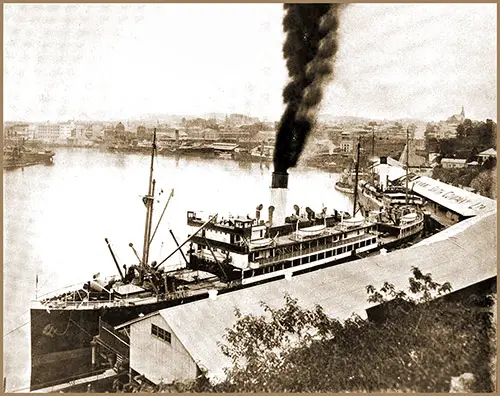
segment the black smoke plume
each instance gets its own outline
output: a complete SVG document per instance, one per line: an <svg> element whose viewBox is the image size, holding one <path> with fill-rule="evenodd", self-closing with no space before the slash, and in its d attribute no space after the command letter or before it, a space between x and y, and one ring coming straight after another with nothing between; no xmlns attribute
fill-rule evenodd
<svg viewBox="0 0 500 396"><path fill-rule="evenodd" d="M274 158L274 172L286 172L288 168L295 166L306 141L308 134L315 124L318 107L321 102L325 83L333 76L333 59L337 51L337 33L340 4L283 4L286 11L283 21L283 28L287 35L283 48L283 52L286 62L290 81L284 89L283 98L286 108L281 119L277 135Z"/></svg>

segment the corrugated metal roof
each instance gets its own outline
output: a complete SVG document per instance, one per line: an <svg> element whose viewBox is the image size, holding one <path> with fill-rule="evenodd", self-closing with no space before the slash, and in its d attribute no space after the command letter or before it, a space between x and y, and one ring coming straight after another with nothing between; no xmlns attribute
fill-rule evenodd
<svg viewBox="0 0 500 396"><path fill-rule="evenodd" d="M490 212L496 209L496 201L491 199L450 185L425 176L423 176L409 183L409 188L420 195L449 209L463 216L473 216Z"/></svg>
<svg viewBox="0 0 500 396"><path fill-rule="evenodd" d="M162 310L160 313L187 349L195 361L208 370L208 375L214 379L223 378L223 367L231 367L231 361L223 355L217 342L223 342L223 336L227 328L231 328L235 322L234 309L238 309L244 314L260 315L264 313L258 302L264 301L273 308L282 307L285 292L299 300L299 304L305 308L311 308L318 303L329 316L345 319L353 313L366 317L366 309L372 305L367 302L366 286L371 284L378 288L386 281L393 283L395 287L407 289L411 266L418 266L424 273L430 272L437 283L449 281L455 290L469 286L483 280L496 276L497 270L496 259L497 245L496 212L485 216L471 218L455 225L420 244L384 255L379 255L301 275L288 280L281 280L218 296L216 300L208 299Z"/></svg>

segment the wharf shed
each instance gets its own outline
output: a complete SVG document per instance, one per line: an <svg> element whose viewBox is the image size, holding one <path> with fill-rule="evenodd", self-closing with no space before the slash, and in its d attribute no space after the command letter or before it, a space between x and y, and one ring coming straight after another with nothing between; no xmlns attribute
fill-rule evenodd
<svg viewBox="0 0 500 396"><path fill-rule="evenodd" d="M371 284L378 288L386 281L391 282L398 289L406 289L413 265L425 272L430 272L436 282L450 282L455 291L495 278L497 273L497 250L496 211L465 220L409 248L375 256L264 284L180 306L168 308L121 325L130 327L130 368L154 382L194 379L203 370L214 382L224 378L224 368L231 368L232 362L222 352L220 344L227 329L232 327L236 320L234 312L237 308L242 314L265 315L261 301L274 308L282 307L285 293L297 299L300 306L308 309L320 304L327 315L343 320L355 313L366 318L368 309L375 305L367 302L366 286ZM171 340L164 341L153 332L158 332L153 325L170 334L163 337Z"/></svg>
<svg viewBox="0 0 500 396"><path fill-rule="evenodd" d="M495 149L493 148L491 148L481 152L477 155L478 162L481 164L483 164L486 160L491 159L496 159L497 157L497 153Z"/></svg>
<svg viewBox="0 0 500 396"><path fill-rule="evenodd" d="M426 176L422 176L409 182L409 188L415 193L428 200L427 208L431 210L437 217L443 219L443 217L453 222L457 222L470 217L496 211L496 200L491 199L480 195L439 181Z"/></svg>
<svg viewBox="0 0 500 396"><path fill-rule="evenodd" d="M465 159L444 158L443 158L441 161L441 164L443 168L450 169L463 168L467 167L467 160Z"/></svg>

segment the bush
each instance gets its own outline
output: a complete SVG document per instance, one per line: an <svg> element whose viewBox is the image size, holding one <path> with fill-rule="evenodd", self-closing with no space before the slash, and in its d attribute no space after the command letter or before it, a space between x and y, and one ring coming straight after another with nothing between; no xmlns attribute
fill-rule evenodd
<svg viewBox="0 0 500 396"><path fill-rule="evenodd" d="M225 337L227 344L221 346L225 354L232 359L234 366L227 373L227 381L209 389L220 392L335 392L345 391L368 392L399 390L422 392L449 392L451 377L470 372L476 377L475 391L488 392L493 390L489 365L495 350L490 339L495 336L490 312L479 311L469 302L433 298L450 292L451 287L448 283L440 284L433 281L430 274L424 274L417 268L413 268L408 292L395 290L393 285L386 283L378 290L367 285L368 301L388 304L384 322L376 323L353 316L343 322L327 317L319 305L310 310L301 309L296 300L287 295L283 307L274 310L263 303L267 316L244 316L236 312L237 320L232 329L228 329Z"/></svg>

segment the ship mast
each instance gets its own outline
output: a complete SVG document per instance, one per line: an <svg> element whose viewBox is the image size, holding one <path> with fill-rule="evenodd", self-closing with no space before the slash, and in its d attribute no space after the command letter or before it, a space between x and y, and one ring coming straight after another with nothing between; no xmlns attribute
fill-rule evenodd
<svg viewBox="0 0 500 396"><path fill-rule="evenodd" d="M152 223L152 219L154 198L155 180L153 180L153 173L154 157L156 149L156 129L154 127L152 148L151 155L150 172L148 190L148 194L143 197L143 201L146 206L146 218L144 238L143 254L142 263L143 269L147 266L149 256L150 238Z"/></svg>
<svg viewBox="0 0 500 396"><path fill-rule="evenodd" d="M358 138L357 149L357 156L355 168L355 177L354 194L353 215L353 219L355 216L356 212L358 188L358 174L359 170L360 150L360 142Z"/></svg>
<svg viewBox="0 0 500 396"><path fill-rule="evenodd" d="M405 187L405 202L407 206L408 204L408 186L409 158L409 128L407 125L406 138L406 168Z"/></svg>
<svg viewBox="0 0 500 396"><path fill-rule="evenodd" d="M371 154L372 160L373 162L375 157L374 154L375 139L374 130L374 126L372 126L372 135L371 150ZM374 184L374 161L371 168L371 182L373 186Z"/></svg>

